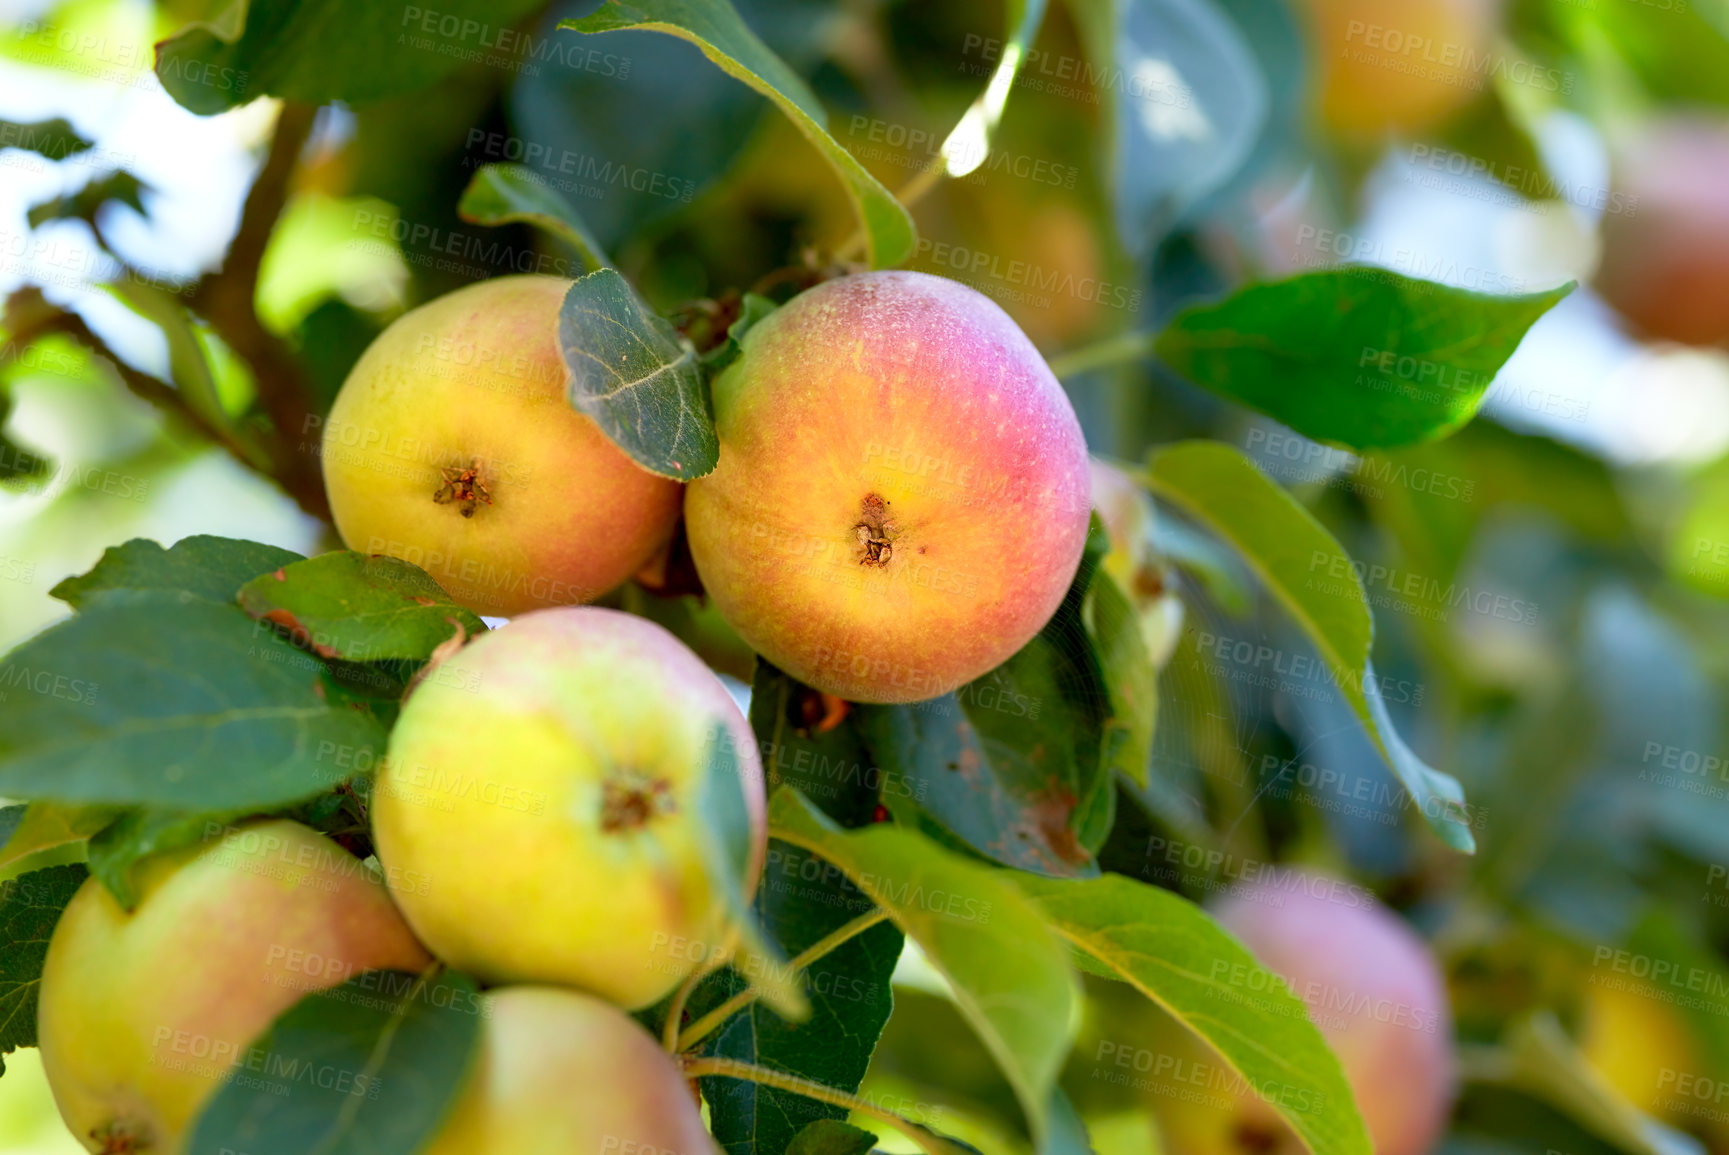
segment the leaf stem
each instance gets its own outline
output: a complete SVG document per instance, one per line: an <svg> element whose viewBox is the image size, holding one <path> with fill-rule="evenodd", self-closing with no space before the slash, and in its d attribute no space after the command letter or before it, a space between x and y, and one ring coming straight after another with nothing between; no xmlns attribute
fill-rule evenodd
<svg viewBox="0 0 1729 1155"><path fill-rule="evenodd" d="M680 985L673 996L663 1028L663 1046L668 1053L675 1054L679 1052L680 1026L684 1012L690 998L700 983L721 965L728 951L715 951L705 964L695 969Z"/></svg>
<svg viewBox="0 0 1729 1155"><path fill-rule="evenodd" d="M887 911L879 907L850 921L819 940L789 961L789 969L795 971L803 969L853 938L888 918ZM753 1003L760 996L754 987L740 992L700 1019L679 1035L674 1050L684 1052L716 1029L734 1014Z"/></svg>
<svg viewBox="0 0 1729 1155"><path fill-rule="evenodd" d="M1052 356L1046 360L1054 376L1062 379L1092 370L1152 356L1157 333L1142 331L1133 331L1113 336L1088 346Z"/></svg>
<svg viewBox="0 0 1729 1155"><path fill-rule="evenodd" d="M876 1106L861 1098L817 1082L741 1061L715 1057L687 1057L684 1061L684 1074L688 1077L718 1076L745 1080L803 1096L877 1120L903 1133L928 1155L964 1155L962 1149L913 1122Z"/></svg>
<svg viewBox="0 0 1729 1155"><path fill-rule="evenodd" d="M895 199L904 207L910 209L936 186L947 175L948 163L946 159L939 157L903 185L895 194ZM860 226L835 253L836 261L847 261L856 259L864 253L868 236Z"/></svg>

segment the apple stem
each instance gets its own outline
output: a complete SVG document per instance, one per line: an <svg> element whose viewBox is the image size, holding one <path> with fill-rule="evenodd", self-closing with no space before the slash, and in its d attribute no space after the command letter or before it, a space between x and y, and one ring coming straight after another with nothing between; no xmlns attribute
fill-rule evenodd
<svg viewBox="0 0 1729 1155"><path fill-rule="evenodd" d="M1078 349L1056 354L1046 360L1054 376L1063 379L1088 371L1152 356L1157 333L1133 331L1116 335Z"/></svg>
<svg viewBox="0 0 1729 1155"><path fill-rule="evenodd" d="M819 940L790 960L788 968L795 971L803 969L849 940L888 918L888 912L880 907L850 921ZM757 1000L760 991L753 986L737 994L693 1024L678 1037L675 1050L683 1053L720 1026L734 1014ZM682 1000L675 998L674 1008L682 1015ZM669 1016L669 1031L678 1020Z"/></svg>
<svg viewBox="0 0 1729 1155"><path fill-rule="evenodd" d="M964 1155L962 1149L921 1126L858 1097L813 1081L741 1061L715 1057L685 1057L684 1072L688 1077L722 1076L753 1082L800 1095L877 1120L903 1133L927 1155Z"/></svg>

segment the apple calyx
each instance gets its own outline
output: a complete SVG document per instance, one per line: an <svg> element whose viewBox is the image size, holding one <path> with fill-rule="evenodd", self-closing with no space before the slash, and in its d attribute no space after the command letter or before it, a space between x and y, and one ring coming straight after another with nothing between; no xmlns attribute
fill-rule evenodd
<svg viewBox="0 0 1729 1155"><path fill-rule="evenodd" d="M472 518L479 504L493 505L493 499L485 479L484 464L478 459L473 459L467 467L448 466L441 468L443 483L433 496L434 504L456 504L463 518Z"/></svg>
<svg viewBox="0 0 1729 1155"><path fill-rule="evenodd" d="M853 529L860 547L859 563L869 567L887 567L893 555L893 538L898 532L898 526L889 519L886 502L877 493L866 494L861 503L861 520Z"/></svg>
<svg viewBox="0 0 1729 1155"><path fill-rule="evenodd" d="M604 783L601 816L601 829L608 834L639 830L658 817L676 812L677 804L669 781L634 770L625 770L616 773Z"/></svg>

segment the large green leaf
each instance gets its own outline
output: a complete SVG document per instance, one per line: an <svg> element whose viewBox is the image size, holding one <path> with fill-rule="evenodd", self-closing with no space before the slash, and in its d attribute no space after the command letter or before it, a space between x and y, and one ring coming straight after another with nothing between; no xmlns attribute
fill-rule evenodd
<svg viewBox="0 0 1729 1155"><path fill-rule="evenodd" d="M1093 963L1138 989L1205 1040L1273 1106L1316 1155L1371 1155L1371 1144L1340 1063L1309 1018L1302 1002L1200 909L1179 896L1114 873L1090 880L1056 880L1017 875L1017 884L1036 901L1060 934Z"/></svg>
<svg viewBox="0 0 1729 1155"><path fill-rule="evenodd" d="M1448 434L1472 419L1495 376L1536 321L1573 289L1571 282L1556 289L1520 296L1494 296L1413 279L1381 269L1349 266L1244 288L1222 302L1194 307L1178 315L1153 343L1154 352L1167 364L1201 386L1264 412L1305 436L1361 449L1406 445Z"/></svg>
<svg viewBox="0 0 1729 1155"><path fill-rule="evenodd" d="M282 627L321 656L359 662L428 659L437 647L460 635L470 638L487 631L479 617L456 603L428 574L408 562L385 556L372 556L352 551L336 551L291 564L251 580L239 592L239 605L252 617Z"/></svg>
<svg viewBox="0 0 1729 1155"><path fill-rule="evenodd" d="M276 806L315 796L372 763L386 746L385 728L368 713L344 703L324 664L247 617L237 606L216 604L189 593L119 589L83 600L83 612L32 639L0 661L0 793L16 797L122 804L154 804L186 810Z"/></svg>
<svg viewBox="0 0 1729 1155"><path fill-rule="evenodd" d="M155 71L165 90L182 106L199 115L211 115L265 96L314 104L336 101L361 104L425 88L468 59L485 59L512 73L558 52L547 38L528 37L513 29L514 22L538 6L538 0L443 0L435 7L354 3L343 0L248 0L227 10L223 21L191 24L157 46Z"/></svg>
<svg viewBox="0 0 1729 1155"><path fill-rule="evenodd" d="M45 801L9 807L0 813L6 815L10 826L0 850L0 871L10 867L37 853L88 839L115 820L120 810L110 806L69 805Z"/></svg>
<svg viewBox="0 0 1729 1155"><path fill-rule="evenodd" d="M890 979L902 949L902 934L886 921L863 931L808 966L801 980L812 1011L806 1022L791 1024L758 1001L729 1020L703 1048L704 1053L765 1066L851 1093L859 1087L892 1007ZM872 904L838 869L805 850L772 840L757 905L765 927L787 955L795 955L874 908ZM712 1130L729 1155L782 1155L803 1127L818 1121L845 1119L845 1111L799 1095L746 1081L716 1076L703 1080ZM746 981L730 969L717 976L691 1005L693 1016L743 989Z"/></svg>
<svg viewBox="0 0 1729 1155"><path fill-rule="evenodd" d="M571 404L597 423L608 437L644 469L683 482L707 475L718 463L719 445L697 355L671 324L648 309L622 275L607 267L577 280L566 295L559 315L559 341L570 375Z"/></svg>
<svg viewBox="0 0 1729 1155"><path fill-rule="evenodd" d="M560 27L590 33L646 28L693 42L718 67L773 101L833 167L845 185L866 234L873 267L894 267L913 253L917 233L909 212L827 132L825 111L810 88L752 32L727 0L610 0L586 17L561 22Z"/></svg>
<svg viewBox="0 0 1729 1155"><path fill-rule="evenodd" d="M1475 845L1461 787L1453 778L1424 764L1400 739L1388 715L1370 659L1374 628L1365 591L1349 557L1318 520L1235 449L1217 442L1184 442L1155 454L1146 476L1155 493L1228 542L1316 646L1343 698L1435 832L1452 847L1469 853Z"/></svg>
<svg viewBox="0 0 1729 1155"><path fill-rule="evenodd" d="M823 1119L812 1123L799 1132L791 1144L784 1148L784 1155L869 1155L877 1139L876 1135L845 1123L829 1119Z"/></svg>
<svg viewBox="0 0 1729 1155"><path fill-rule="evenodd" d="M476 1051L485 1007L473 981L457 973L424 976L374 970L332 989L307 995L276 1020L235 1062L248 1077L226 1081L200 1116L187 1148L189 1155L307 1155L413 1155L435 1133L458 1094Z"/></svg>
<svg viewBox="0 0 1729 1155"><path fill-rule="evenodd" d="M215 602L233 602L242 586L253 578L302 560L299 554L263 543L203 535L185 538L166 550L154 541L138 538L108 549L90 572L61 581L50 594L76 608L82 608L86 599L100 592L125 589L138 590L184 591Z"/></svg>
<svg viewBox="0 0 1729 1155"><path fill-rule="evenodd" d="M49 867L0 884L0 1053L9 1053L21 1046L36 1046L38 996L42 970L52 932L68 902L88 875L85 867L79 864Z"/></svg>
<svg viewBox="0 0 1729 1155"><path fill-rule="evenodd" d="M62 118L57 118L26 123L0 119L0 150L14 148L30 151L49 159L57 161L90 149L95 142L81 136L72 124Z"/></svg>
<svg viewBox="0 0 1729 1155"><path fill-rule="evenodd" d="M1051 1130L1050 1106L1057 1073L1072 1041L1079 984L1062 947L1037 910L998 872L973 864L913 831L885 823L849 833L836 826L793 790L782 788L770 802L771 835L820 856L838 868L919 945L933 966L948 980L964 1016L1001 1067L1038 1139Z"/></svg>
<svg viewBox="0 0 1729 1155"><path fill-rule="evenodd" d="M89 870L126 910L135 909L140 897L133 884L132 868L135 863L149 856L196 844L208 839L211 822L227 827L250 815L251 810L205 811L182 812L143 807L128 810L91 835L88 844Z"/></svg>
<svg viewBox="0 0 1729 1155"><path fill-rule="evenodd" d="M536 226L574 249L591 272L610 265L603 248L570 202L528 166L517 164L487 164L478 169L461 197L457 211L467 221L492 226L514 223L524 223Z"/></svg>
<svg viewBox="0 0 1729 1155"><path fill-rule="evenodd" d="M842 827L856 827L871 823L882 795L913 797L917 786L874 763L852 716L830 717L819 694L759 658L752 684L750 718L761 752L769 795L782 785L793 787Z"/></svg>

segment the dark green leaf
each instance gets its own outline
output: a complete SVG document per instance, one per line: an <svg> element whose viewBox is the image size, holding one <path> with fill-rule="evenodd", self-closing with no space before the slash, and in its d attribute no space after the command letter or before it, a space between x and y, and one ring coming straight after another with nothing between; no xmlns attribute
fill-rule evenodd
<svg viewBox="0 0 1729 1155"><path fill-rule="evenodd" d="M126 910L135 909L139 897L132 884L132 866L145 857L198 843L208 838L207 823L229 826L253 812L249 810L198 812L167 811L155 808L131 809L89 837L88 852L89 870Z"/></svg>
<svg viewBox="0 0 1729 1155"><path fill-rule="evenodd" d="M1083 956L1132 985L1202 1037L1277 1110L1313 1152L1323 1155L1370 1155L1370 1141L1339 1062L1309 1017L1302 1002L1200 909L1179 896L1116 874L1083 881L1041 879L1022 875L1015 880L1038 903L1051 923Z"/></svg>
<svg viewBox="0 0 1729 1155"><path fill-rule="evenodd" d="M857 706L859 730L883 775L886 801L896 810L908 800L975 851L1013 867L1061 876L1095 872L1092 856L1108 834L1112 791L1104 760L1105 729L1110 720L1110 700L1099 658L1083 622L1083 604L1109 542L1096 519L1082 563L1063 603L1040 633L1003 665L947 696L909 706Z"/></svg>
<svg viewBox="0 0 1729 1155"><path fill-rule="evenodd" d="M877 1140L876 1135L833 1119L821 1119L805 1127L785 1149L785 1155L868 1155Z"/></svg>
<svg viewBox="0 0 1729 1155"><path fill-rule="evenodd" d="M425 88L469 58L490 57L517 68L545 49L515 32L513 22L537 6L536 0L445 0L436 8L346 3L339 0L238 0L228 11L237 17L221 25L191 24L157 46L155 73L168 93L182 106L199 115L213 115L265 95L317 105L337 100L356 105Z"/></svg>
<svg viewBox="0 0 1729 1155"><path fill-rule="evenodd" d="M1403 743L1389 719L1370 660L1373 626L1366 594L1349 556L1314 517L1235 449L1216 442L1184 442L1157 453L1146 476L1155 493L1227 541L1318 649L1338 690L1385 761L1403 783L1432 829L1453 848L1470 853L1475 843L1461 788L1455 779L1428 766Z"/></svg>
<svg viewBox="0 0 1729 1155"><path fill-rule="evenodd" d="M239 604L250 616L282 627L321 656L359 662L424 659L459 633L469 638L487 631L479 617L458 605L429 575L410 563L388 556L372 556L352 551L337 551L300 561L252 579L239 592Z"/></svg>
<svg viewBox="0 0 1729 1155"><path fill-rule="evenodd" d="M698 794L697 810L705 820L699 825L709 882L729 913L732 929L738 934L745 957L743 969L766 1003L783 1016L802 1022L811 1010L776 942L769 937L757 919L745 890L753 842L749 811L737 753L725 727L717 723L706 744L707 758Z"/></svg>
<svg viewBox="0 0 1729 1155"><path fill-rule="evenodd" d="M305 997L276 1020L237 1061L237 1071L252 1077L227 1081L204 1110L188 1143L188 1155L307 1155L405 1155L421 1149L443 1121L471 1065L483 1019L481 997L471 979L456 973L416 976L396 971L374 971Z"/></svg>
<svg viewBox="0 0 1729 1155"><path fill-rule="evenodd" d="M587 33L642 29L666 33L693 43L721 69L772 100L834 168L842 180L864 229L873 267L893 267L912 254L918 236L909 212L826 131L826 113L809 87L750 30L727 0L608 0L600 9L582 18L562 21L560 27Z"/></svg>
<svg viewBox="0 0 1729 1155"><path fill-rule="evenodd" d="M133 539L122 545L108 548L91 572L66 579L54 587L50 594L80 610L89 596L113 589L184 591L215 602L234 603L240 588L253 578L302 560L301 555L263 543L202 535L185 538L166 550L153 540Z"/></svg>
<svg viewBox="0 0 1729 1155"><path fill-rule="evenodd" d="M0 119L0 149L16 148L34 152L48 159L57 161L90 149L94 142L81 136L67 120L58 117L48 120L24 123Z"/></svg>
<svg viewBox="0 0 1729 1155"><path fill-rule="evenodd" d="M759 658L752 687L749 715L762 755L769 795L783 784L795 788L838 824L852 828L872 822L879 797L885 793L911 795L913 787L901 779L889 780L873 762L852 717L828 718L820 695Z"/></svg>
<svg viewBox="0 0 1729 1155"><path fill-rule="evenodd" d="M1158 704L1158 675L1146 646L1137 611L1114 578L1101 570L1091 583L1084 612L1086 627L1099 661L1110 703L1110 714L1105 723L1105 763L1144 789L1148 783Z"/></svg>
<svg viewBox="0 0 1729 1155"><path fill-rule="evenodd" d="M1405 445L1449 434L1472 419L1497 373L1531 326L1574 288L1571 282L1554 290L1520 296L1494 296L1413 279L1379 268L1352 267L1300 275L1283 281L1244 288L1222 302L1194 307L1178 315L1153 344L1160 359L1199 385L1264 412L1305 436L1361 449Z"/></svg>
<svg viewBox="0 0 1729 1155"><path fill-rule="evenodd" d="M119 171L93 178L76 192L60 196L31 206L27 214L27 222L32 229L49 221L76 220L94 225L103 207L112 202L125 205L141 215L145 213L142 196L149 188L127 171Z"/></svg>
<svg viewBox="0 0 1729 1155"><path fill-rule="evenodd" d="M19 446L4 435L0 435L0 483L13 482L28 482L40 477L48 471L48 459ZM0 424L5 420L7 406L5 397L0 395Z"/></svg>
<svg viewBox="0 0 1729 1155"><path fill-rule="evenodd" d="M11 653L0 667L0 793L16 797L161 806L189 810L272 807L315 796L372 763L385 747L385 728L369 714L342 703L326 667L238 609L185 593L117 589L85 600L81 614L46 631Z"/></svg>
<svg viewBox="0 0 1729 1155"><path fill-rule="evenodd" d="M856 1091L867 1070L877 1040L892 1010L890 979L902 949L902 934L886 921L864 931L809 965L801 979L813 1013L803 1023L789 1023L758 1002L731 1018L703 1049L708 1054L759 1064L848 1092ZM785 953L793 956L873 909L873 903L835 867L799 848L772 840L757 905L764 925ZM704 1095L710 1106L712 1132L730 1155L770 1155L787 1150L800 1128L814 1121L844 1119L847 1112L799 1095L746 1081L715 1077L704 1080ZM746 986L735 970L718 976L703 1002L717 1003Z"/></svg>
<svg viewBox="0 0 1729 1155"><path fill-rule="evenodd" d="M668 322L648 309L621 275L608 267L577 280L568 292L560 311L559 340L570 375L571 404L595 421L607 436L644 469L684 482L708 474L718 463L719 445L696 353Z"/></svg>
<svg viewBox="0 0 1729 1155"><path fill-rule="evenodd" d="M54 866L0 883L0 1053L9 1053L21 1046L36 1046L39 984L50 937L67 903L89 875L83 864Z"/></svg>
<svg viewBox="0 0 1729 1155"><path fill-rule="evenodd" d="M832 863L892 918L954 989L957 1004L1012 1086L1037 1139L1049 1133L1051 1094L1059 1068L1072 1040L1079 985L1061 944L1052 934L1042 915L999 873L966 860L913 831L884 823L850 833L837 827L794 791L783 787L770 802L771 835L800 847Z"/></svg>
<svg viewBox="0 0 1729 1155"><path fill-rule="evenodd" d="M463 194L457 210L464 220L490 226L519 222L536 226L574 249L591 272L610 265L602 246L593 236L575 208L530 167L518 164L487 164L478 169Z"/></svg>

